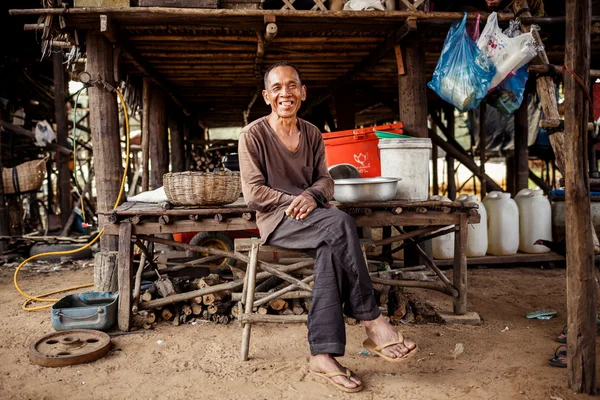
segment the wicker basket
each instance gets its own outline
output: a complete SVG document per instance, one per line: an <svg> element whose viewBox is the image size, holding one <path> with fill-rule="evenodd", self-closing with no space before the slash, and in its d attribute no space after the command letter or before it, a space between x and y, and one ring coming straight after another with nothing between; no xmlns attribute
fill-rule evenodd
<svg viewBox="0 0 600 400"><path fill-rule="evenodd" d="M198 172L189 172L172 173L168 173L163 176L163 185L169 202L177 206L198 206L221 205L229 204L236 201L239 197L241 192L241 181L239 172L216 172L212 173Z"/></svg>
<svg viewBox="0 0 600 400"><path fill-rule="evenodd" d="M14 168L4 168L2 172L3 184L5 194L9 194L20 193L38 190L42 185L46 172L46 158L23 163Z"/></svg>

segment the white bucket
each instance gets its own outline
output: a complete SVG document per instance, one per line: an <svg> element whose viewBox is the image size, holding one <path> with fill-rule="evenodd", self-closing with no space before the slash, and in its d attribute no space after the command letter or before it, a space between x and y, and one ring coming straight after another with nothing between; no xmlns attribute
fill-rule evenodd
<svg viewBox="0 0 600 400"><path fill-rule="evenodd" d="M409 139L380 139L379 143L381 166L381 174L385 177L394 177L403 179L398 183L397 190L396 199L401 200L423 201L429 199L429 179L428 175L432 144L430 139L426 138L411 138Z"/></svg>

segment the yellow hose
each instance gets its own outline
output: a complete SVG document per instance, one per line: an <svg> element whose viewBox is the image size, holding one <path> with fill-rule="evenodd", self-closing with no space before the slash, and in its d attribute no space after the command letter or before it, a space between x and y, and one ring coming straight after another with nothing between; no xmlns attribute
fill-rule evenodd
<svg viewBox="0 0 600 400"><path fill-rule="evenodd" d="M103 228L92 241L77 249L66 251L62 251L41 253L30 257L22 262L15 271L13 279L15 288L21 295L27 299L22 306L23 311L36 311L52 307L52 304L35 307L27 307L32 301L43 302L49 302L54 303L61 299L47 298L45 297L64 292L76 290L93 286L94 284L87 284L59 290L35 296L28 295L19 287L18 280L18 275L22 267L32 260L45 256L52 255L70 255L84 250L96 243L103 234L104 230ZM124 98L118 89L115 90L120 99L124 112L126 135L126 160L119 193L118 197L112 210L117 208L120 203L123 194L129 165L130 143L130 134L129 119L127 109Z"/></svg>

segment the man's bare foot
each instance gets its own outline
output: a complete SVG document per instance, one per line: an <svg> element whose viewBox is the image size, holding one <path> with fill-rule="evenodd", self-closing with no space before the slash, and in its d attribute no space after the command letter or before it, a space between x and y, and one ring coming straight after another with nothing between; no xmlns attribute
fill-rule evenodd
<svg viewBox="0 0 600 400"><path fill-rule="evenodd" d="M337 371L345 373L346 372L346 368L339 364L336 359L329 354L318 354L311 357L309 363L309 369L314 372L325 373L337 372ZM345 376L338 376L331 378L335 382L344 386L347 388L352 389L361 386L362 383L358 377L353 373L349 379Z"/></svg>
<svg viewBox="0 0 600 400"><path fill-rule="evenodd" d="M396 328L389 324L389 323L383 316L379 316L377 319L370 321L362 321L362 325L365 327L367 335L376 345L380 345L399 340L404 342L381 350L382 353L389 357L396 358L403 357L415 348L416 344L408 339L404 339L403 335L398 332Z"/></svg>

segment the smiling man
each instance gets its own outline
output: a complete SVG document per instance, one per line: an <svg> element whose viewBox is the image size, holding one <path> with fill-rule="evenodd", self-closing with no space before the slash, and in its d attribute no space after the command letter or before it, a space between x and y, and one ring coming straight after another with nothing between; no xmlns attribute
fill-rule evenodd
<svg viewBox="0 0 600 400"><path fill-rule="evenodd" d="M265 72L263 96L272 113L244 127L239 140L239 154L243 194L248 206L256 211L256 221L264 243L289 249L316 249L316 263L314 269L314 284L308 322L308 338L311 354L309 367L312 372L327 380L343 391L354 392L362 390L362 383L356 375L338 363L335 358L344 355L346 340L343 314L361 321L368 337L364 344L387 360L400 361L416 353L416 345L402 336L381 315L374 297L371 279L362 253L353 218L343 212L327 206L333 195L333 182L327 170L323 140L320 131L313 125L296 116L302 102L306 100L307 91L301 80L300 73L294 65L283 62L272 66Z"/></svg>

